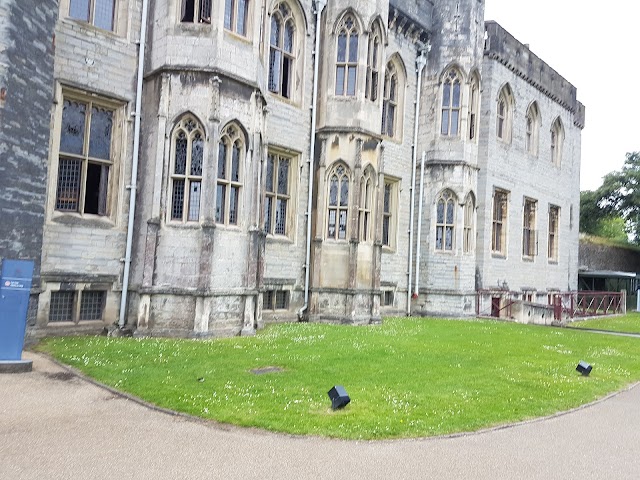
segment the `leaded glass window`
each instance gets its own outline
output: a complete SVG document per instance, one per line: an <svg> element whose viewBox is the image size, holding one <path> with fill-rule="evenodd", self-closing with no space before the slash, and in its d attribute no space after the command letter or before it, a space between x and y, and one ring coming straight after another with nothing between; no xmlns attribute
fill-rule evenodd
<svg viewBox="0 0 640 480"><path fill-rule="evenodd" d="M296 32L295 23L291 10L286 3L280 3L273 12L271 16L270 50L268 87L271 92L278 94L285 98L291 98L293 91L294 64L295 60L294 49L296 39L295 36Z"/></svg>
<svg viewBox="0 0 640 480"><path fill-rule="evenodd" d="M172 146L173 168L171 178L171 199L170 216L171 220L187 222L198 221L200 217L200 210L202 179L202 171L204 155L204 131L196 119L189 115L183 118L176 126L172 134Z"/></svg>
<svg viewBox="0 0 640 480"><path fill-rule="evenodd" d="M438 198L436 204L436 234L435 249L442 251L452 251L454 246L455 220L455 197L451 191L445 190Z"/></svg>
<svg viewBox="0 0 640 480"><path fill-rule="evenodd" d="M338 164L331 172L329 176L328 215L328 219L327 238L338 240L347 240L349 196L349 183L350 179L348 171L344 165Z"/></svg>
<svg viewBox="0 0 640 480"><path fill-rule="evenodd" d="M378 100L380 59L381 53L381 45L379 28L375 25L369 35L369 41L367 59L367 69L365 91L365 98L366 98L374 102Z"/></svg>
<svg viewBox="0 0 640 480"><path fill-rule="evenodd" d="M243 36L247 36L248 17L249 9L249 0L225 0L224 28L237 34Z"/></svg>
<svg viewBox="0 0 640 480"><path fill-rule="evenodd" d="M284 156L273 153L269 153L267 159L265 189L264 218L265 224L265 230L268 234L277 235L289 235L288 220L291 192L291 183L292 159Z"/></svg>
<svg viewBox="0 0 640 480"><path fill-rule="evenodd" d="M398 74L393 62L389 62L386 68L383 94L382 134L390 137L394 137L396 132L396 118L398 106Z"/></svg>
<svg viewBox="0 0 640 480"><path fill-rule="evenodd" d="M459 74L455 69L451 69L445 76L442 92L441 127L441 134L448 136L457 136L459 133L461 100L461 84Z"/></svg>
<svg viewBox="0 0 640 480"><path fill-rule="evenodd" d="M101 105L97 102L70 98L64 98L63 105L59 150L58 173L55 208L60 211L87 214L108 215L109 205L109 181L113 163L113 137L115 112L113 108Z"/></svg>
<svg viewBox="0 0 640 480"><path fill-rule="evenodd" d="M222 131L219 143L216 194L216 222L228 225L237 225L239 221L243 168L246 142L243 133L236 124L230 124Z"/></svg>
<svg viewBox="0 0 640 480"><path fill-rule="evenodd" d="M536 255L537 251L536 232L535 228L536 224L536 217L537 203L535 200L525 199L523 215L523 232L522 255L525 257L532 257Z"/></svg>
<svg viewBox="0 0 640 480"><path fill-rule="evenodd" d="M359 38L357 24L352 15L347 15L342 21L339 31L337 41L336 74L336 83L335 94L339 96L354 96L356 92L357 69L358 63L358 44Z"/></svg>
<svg viewBox="0 0 640 480"><path fill-rule="evenodd" d="M493 198L492 231L492 252L497 253L502 255L506 254L506 238L507 216L508 192L500 190L495 190Z"/></svg>
<svg viewBox="0 0 640 480"><path fill-rule="evenodd" d="M475 207L473 198L471 194L469 194L466 201L464 205L463 246L463 253L470 253L473 251L474 239L474 213Z"/></svg>
<svg viewBox="0 0 640 480"><path fill-rule="evenodd" d="M359 240L362 242L367 242L372 240L372 227L371 223L372 213L373 194L374 186L372 170L368 169L362 178L360 184L359 223Z"/></svg>

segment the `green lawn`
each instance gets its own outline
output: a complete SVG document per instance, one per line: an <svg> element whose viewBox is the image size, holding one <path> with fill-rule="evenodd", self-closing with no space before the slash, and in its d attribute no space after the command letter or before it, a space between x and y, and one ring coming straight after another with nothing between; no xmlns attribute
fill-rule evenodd
<svg viewBox="0 0 640 480"><path fill-rule="evenodd" d="M640 333L640 313L636 312L632 312L625 315L578 321L571 323L571 327L597 329L610 331L630 333Z"/></svg>
<svg viewBox="0 0 640 480"><path fill-rule="evenodd" d="M427 436L474 430L565 410L586 403L640 379L640 339L601 335L575 330L532 326L483 320L387 319L382 325L362 327L297 323L270 326L253 337L239 337L206 341L91 337L48 338L38 348L100 381L163 407L222 422L296 434L308 434L355 439L371 439ZM335 384L344 385L352 402L343 410L331 411L327 392ZM580 376L574 369L580 359L591 363L594 368L590 377ZM278 366L282 371L257 375L250 370Z"/></svg>

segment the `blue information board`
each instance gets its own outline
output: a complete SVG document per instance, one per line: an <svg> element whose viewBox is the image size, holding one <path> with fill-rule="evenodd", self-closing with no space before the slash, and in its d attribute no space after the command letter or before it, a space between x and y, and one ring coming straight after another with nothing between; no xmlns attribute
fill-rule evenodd
<svg viewBox="0 0 640 480"><path fill-rule="evenodd" d="M12 361L21 359L26 327L27 316L34 264L32 260L11 260L3 259L0 280L0 361L7 360Z"/></svg>

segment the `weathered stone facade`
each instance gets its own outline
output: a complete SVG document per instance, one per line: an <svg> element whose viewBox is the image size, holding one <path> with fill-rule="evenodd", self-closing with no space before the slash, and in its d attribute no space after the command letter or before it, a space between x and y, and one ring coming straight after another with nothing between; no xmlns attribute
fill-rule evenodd
<svg viewBox="0 0 640 480"><path fill-rule="evenodd" d="M118 319L123 288L128 282L125 322L142 334L196 336L250 334L267 322L306 320L368 324L388 315L411 314L474 315L476 290L506 283L513 289L541 291L576 288L580 141L585 109L576 101L575 88L494 23L484 21L484 1L381 0L346 2L339 0L284 0L245 2L194 0L118 0L111 18L92 11L95 0L87 0L89 13L75 11L69 0L62 0L57 11L55 63L48 68L51 105L50 136L40 147L48 150L48 166L39 170L49 194L38 203L45 213L41 252L41 274L36 334L97 329ZM503 223L507 248L495 255L494 189L510 193ZM524 252L522 198L534 199L539 212L532 226L539 249ZM137 68L142 21L147 25L141 112L135 112ZM136 192L130 277L124 279L130 188ZM508 142L496 137L501 94L509 91ZM537 154L528 153L527 106L536 101ZM135 117L141 120L137 184L133 185ZM558 228L550 235L545 213L551 205L560 212ZM560 136L553 140L555 165L550 157L551 129ZM556 250L546 248L550 237L557 239Z"/></svg>

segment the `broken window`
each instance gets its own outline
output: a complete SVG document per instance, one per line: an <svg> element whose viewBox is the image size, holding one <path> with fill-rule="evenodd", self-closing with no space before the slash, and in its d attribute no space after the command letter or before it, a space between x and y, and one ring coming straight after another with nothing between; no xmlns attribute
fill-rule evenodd
<svg viewBox="0 0 640 480"><path fill-rule="evenodd" d="M79 213L83 214L108 215L110 174L113 166L113 138L115 111L113 107L104 106L97 102L65 97L63 101L62 121L61 125L55 209L59 211Z"/></svg>
<svg viewBox="0 0 640 480"><path fill-rule="evenodd" d="M294 51L296 39L295 34L296 34L295 23L291 10L286 3L280 3L272 14L271 19L270 48L268 87L271 92L278 94L285 98L291 98L293 93L294 59L295 61Z"/></svg>
<svg viewBox="0 0 640 480"><path fill-rule="evenodd" d="M187 222L192 221L198 221L200 217L200 209L202 182L202 173L205 143L203 129L197 120L190 115L186 115L175 127L172 136L172 154L171 199L170 216L171 220Z"/></svg>
<svg viewBox="0 0 640 480"><path fill-rule="evenodd" d="M181 23L202 23L211 24L211 0L182 0L181 19Z"/></svg>

